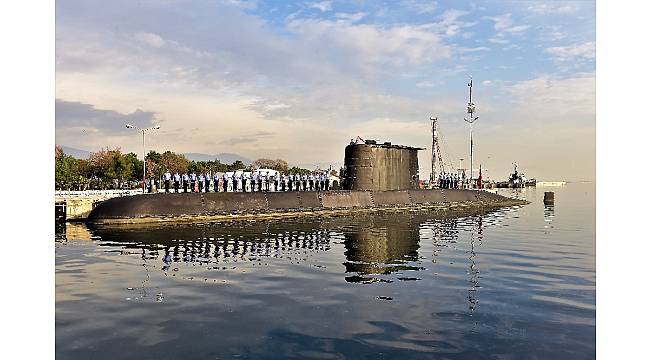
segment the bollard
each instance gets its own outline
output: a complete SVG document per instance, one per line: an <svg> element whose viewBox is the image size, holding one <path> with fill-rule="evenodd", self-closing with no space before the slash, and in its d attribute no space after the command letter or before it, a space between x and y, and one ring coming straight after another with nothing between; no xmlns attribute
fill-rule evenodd
<svg viewBox="0 0 650 360"><path fill-rule="evenodd" d="M544 197L543 201L545 205L554 205L554 192L544 192Z"/></svg>

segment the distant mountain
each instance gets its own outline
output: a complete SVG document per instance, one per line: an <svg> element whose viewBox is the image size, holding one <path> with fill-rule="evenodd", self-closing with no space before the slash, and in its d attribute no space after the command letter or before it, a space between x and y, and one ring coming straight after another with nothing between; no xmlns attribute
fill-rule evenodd
<svg viewBox="0 0 650 360"><path fill-rule="evenodd" d="M242 161L245 164L249 164L253 161L249 159L234 153L221 153L213 155L200 153L187 153L183 154L190 160L199 161L212 161L216 159L220 159L220 162L230 164L238 160Z"/></svg>
<svg viewBox="0 0 650 360"><path fill-rule="evenodd" d="M73 157L79 159L88 159L90 155L91 151L82 150L60 145L62 146L60 146L65 154Z"/></svg>

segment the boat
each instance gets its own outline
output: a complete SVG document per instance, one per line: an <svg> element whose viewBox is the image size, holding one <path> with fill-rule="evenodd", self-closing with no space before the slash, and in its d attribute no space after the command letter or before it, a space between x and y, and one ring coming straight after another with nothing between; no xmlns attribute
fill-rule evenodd
<svg viewBox="0 0 650 360"><path fill-rule="evenodd" d="M523 172L518 172L516 163L513 163L514 167L514 170L507 181L497 182L496 185L497 188L517 188L532 187L536 186L537 182L535 178L527 179Z"/></svg>

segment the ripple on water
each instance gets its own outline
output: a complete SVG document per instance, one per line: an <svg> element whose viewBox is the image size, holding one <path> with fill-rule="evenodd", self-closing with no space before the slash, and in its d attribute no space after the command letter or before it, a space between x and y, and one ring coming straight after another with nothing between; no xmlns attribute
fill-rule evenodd
<svg viewBox="0 0 650 360"><path fill-rule="evenodd" d="M421 213L334 218L164 226L148 228L91 229L91 241L70 241L60 234L56 237L56 352L63 358L130 358L133 353L162 358L262 358L307 357L340 358L378 357L405 358L439 357L586 358L595 356L595 263L593 205L590 197L584 197L582 188L571 189L571 185L556 193L556 207L546 209L533 189L518 194L532 200L530 205L453 218Z"/></svg>

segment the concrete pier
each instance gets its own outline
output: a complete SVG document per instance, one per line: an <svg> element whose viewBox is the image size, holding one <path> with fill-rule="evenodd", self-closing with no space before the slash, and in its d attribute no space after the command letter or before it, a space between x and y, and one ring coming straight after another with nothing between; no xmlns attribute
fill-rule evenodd
<svg viewBox="0 0 650 360"><path fill-rule="evenodd" d="M142 190L98 190L76 191L55 191L56 221L76 221L85 220L96 205L101 202L111 198L141 194Z"/></svg>

